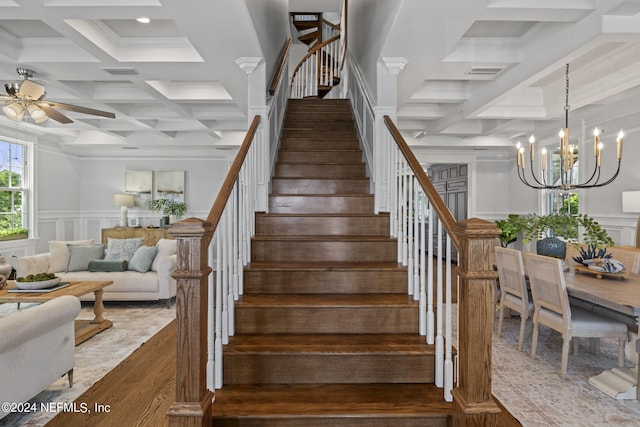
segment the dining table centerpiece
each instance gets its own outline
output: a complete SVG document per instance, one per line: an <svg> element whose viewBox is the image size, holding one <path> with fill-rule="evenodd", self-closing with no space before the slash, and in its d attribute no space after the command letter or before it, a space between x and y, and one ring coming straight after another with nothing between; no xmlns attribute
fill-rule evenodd
<svg viewBox="0 0 640 427"><path fill-rule="evenodd" d="M580 256L584 260L593 255L602 258L608 257L606 248L615 245L614 241L597 221L586 214L571 215L566 213L556 213L544 215L533 214L517 215L511 214L506 221L507 232L503 229L504 238L510 238L521 233L523 242L536 241L536 252L541 255L556 257L564 260L566 256L566 244L572 244L577 249L582 251Z"/></svg>

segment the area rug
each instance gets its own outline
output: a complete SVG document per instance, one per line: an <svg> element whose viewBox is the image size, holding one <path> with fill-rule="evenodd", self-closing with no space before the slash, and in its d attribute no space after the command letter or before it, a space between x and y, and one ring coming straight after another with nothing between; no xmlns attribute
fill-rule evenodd
<svg viewBox="0 0 640 427"><path fill-rule="evenodd" d="M493 342L493 364L492 387L493 393L501 402L524 426L599 427L603 426L634 427L640 426L640 402L636 400L615 400L588 383L590 377L617 366L617 343L610 339L601 339L599 355L595 355L591 353L588 339L580 339L578 354L570 354L566 379L559 377L562 339L560 334L545 327L540 328L537 354L535 361L530 357L532 324L528 323L522 353L517 348L520 318L505 319L502 337L498 338L494 333Z"/></svg>
<svg viewBox="0 0 640 427"><path fill-rule="evenodd" d="M175 304L168 308L163 303L153 302L106 302L104 316L113 322L113 327L102 332L76 347L76 360L74 370L74 385L70 389L66 375L29 401L39 405L40 402L57 402L70 404L78 397L172 320L175 319ZM52 410L45 412L37 411L30 413L8 415L0 421L0 426L14 427L23 426L43 426L58 413ZM93 319L92 304L84 303L78 319ZM16 304L1 304L0 309L0 317L6 316L17 309ZM23 304L22 309L28 309L28 305Z"/></svg>

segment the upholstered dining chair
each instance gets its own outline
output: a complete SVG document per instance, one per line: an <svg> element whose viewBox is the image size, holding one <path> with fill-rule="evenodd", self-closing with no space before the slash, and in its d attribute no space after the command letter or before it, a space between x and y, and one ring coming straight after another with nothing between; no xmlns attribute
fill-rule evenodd
<svg viewBox="0 0 640 427"><path fill-rule="evenodd" d="M518 346L518 350L522 351L526 325L527 320L533 315L533 304L529 299L522 256L521 251L507 248L496 247L495 250L500 290L500 303L497 336L501 337L505 309L512 310L518 313L521 319Z"/></svg>
<svg viewBox="0 0 640 427"><path fill-rule="evenodd" d="M600 338L608 337L617 339L619 346L618 363L620 367L624 366L624 347L628 337L626 324L608 318L576 306L570 306L561 259L526 253L525 257L530 285L534 306L531 357L535 359L540 324L544 325L561 333L563 338L560 376L564 377L567 371L568 357L571 340L579 337Z"/></svg>

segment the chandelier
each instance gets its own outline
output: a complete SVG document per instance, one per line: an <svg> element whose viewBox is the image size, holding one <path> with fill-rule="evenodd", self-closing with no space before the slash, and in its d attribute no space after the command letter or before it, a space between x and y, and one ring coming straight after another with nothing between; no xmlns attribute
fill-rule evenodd
<svg viewBox="0 0 640 427"><path fill-rule="evenodd" d="M581 183L574 182L573 169L575 163L578 159L577 144L569 144L569 134L568 121L570 108L569 103L569 64L566 64L566 79L565 128L559 132L560 143L559 150L560 162L559 160L560 172L559 180L550 183L545 179L547 164L547 148L541 148L541 163L542 173L540 178L537 177L534 168L535 139L533 135L529 138L529 160L532 182L527 179L525 172L525 147L518 141L516 148L516 160L518 176L522 183L534 189L544 189L566 191L599 187L605 186L614 181L619 174L622 156L622 146L624 134L620 131L617 138L617 169L613 176L604 182L600 182L601 175L602 153L603 145L600 141L598 127L593 130L594 142L593 154L595 163L593 171L588 179Z"/></svg>

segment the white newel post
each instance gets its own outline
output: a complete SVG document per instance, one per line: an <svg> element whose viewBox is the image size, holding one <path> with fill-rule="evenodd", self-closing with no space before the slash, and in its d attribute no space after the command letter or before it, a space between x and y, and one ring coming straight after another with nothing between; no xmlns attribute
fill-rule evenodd
<svg viewBox="0 0 640 427"><path fill-rule="evenodd" d="M375 213L382 211L388 212L391 210L389 192L389 186L393 184L389 182L389 146L392 142L391 138L384 122L384 116L388 114L395 122L397 110L397 76L408 62L406 58L396 57L385 57L378 65L378 72L377 95L378 105L374 107L375 123L374 150L374 164L373 177L375 188Z"/></svg>
<svg viewBox="0 0 640 427"><path fill-rule="evenodd" d="M267 106L267 94L268 90L267 86L266 69L265 63L262 58L254 57L241 57L234 62L244 71L248 78L248 125L256 115L261 116L260 124L256 132L254 143L256 146L257 161L255 173L257 177L256 211L268 212L268 200L270 176L270 145L269 141L270 129Z"/></svg>

